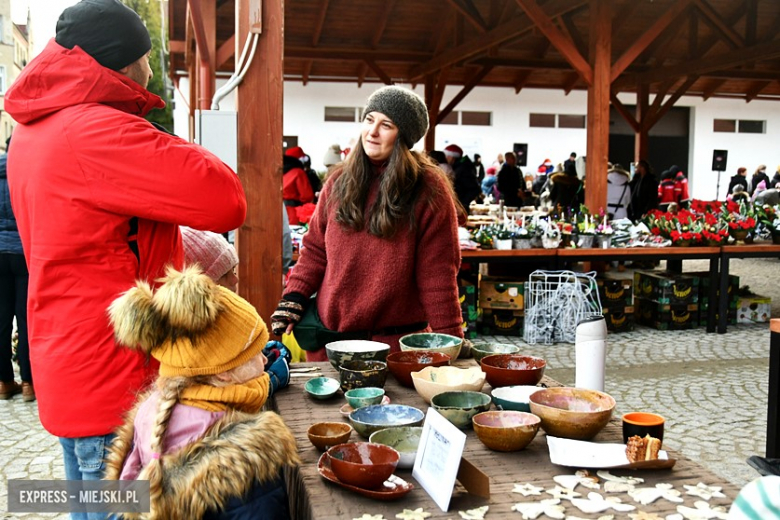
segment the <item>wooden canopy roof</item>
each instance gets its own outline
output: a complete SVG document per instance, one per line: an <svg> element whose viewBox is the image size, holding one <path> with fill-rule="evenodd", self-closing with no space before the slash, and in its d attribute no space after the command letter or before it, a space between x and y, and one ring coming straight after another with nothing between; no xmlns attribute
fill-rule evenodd
<svg viewBox="0 0 780 520"><path fill-rule="evenodd" d="M476 85L510 87L519 92L522 88L585 89L588 85L590 10L588 0L286 0L284 4L284 79L306 83L314 81L423 83L427 80L472 88ZM637 84L647 84L650 93L674 93L685 86L685 93L704 97L737 96L746 99L780 99L780 38L780 3L776 0L612 0L612 93L637 90ZM199 32L209 33L207 11L214 0L169 0L172 75L186 74L195 58L195 42ZM233 66L236 0L216 0L216 36L214 69L232 73Z"/></svg>

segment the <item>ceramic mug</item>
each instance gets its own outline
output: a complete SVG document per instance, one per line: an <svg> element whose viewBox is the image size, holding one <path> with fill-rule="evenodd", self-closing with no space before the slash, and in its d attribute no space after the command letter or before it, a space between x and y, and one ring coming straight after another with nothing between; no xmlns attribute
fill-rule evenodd
<svg viewBox="0 0 780 520"><path fill-rule="evenodd" d="M664 428L665 418L657 414L644 412L632 412L624 414L622 419L623 435L623 442L627 443L628 439L636 435L643 437L649 434L650 436L663 441Z"/></svg>

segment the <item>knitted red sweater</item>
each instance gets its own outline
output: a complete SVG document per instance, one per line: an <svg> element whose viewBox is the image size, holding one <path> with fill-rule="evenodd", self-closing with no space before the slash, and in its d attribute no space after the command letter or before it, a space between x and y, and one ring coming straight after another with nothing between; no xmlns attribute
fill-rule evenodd
<svg viewBox="0 0 780 520"><path fill-rule="evenodd" d="M460 264L460 253L455 206L445 184L446 180L440 172L426 171L424 178L425 186L415 208L416 230L400 229L392 239L381 239L364 231L354 232L335 222L335 205L328 212L327 205L333 181L341 172L334 173L324 187L303 243L301 254L284 293L296 292L309 296L317 292L318 311L325 326L341 332L375 330L427 321L433 331L463 337L461 326L462 316L458 299L457 276ZM373 340L391 344L391 351L398 350L398 336L373 336ZM378 174L369 194L368 208L376 198L381 174ZM326 360L324 349L307 355L308 360ZM437 186L437 195L430 186Z"/></svg>

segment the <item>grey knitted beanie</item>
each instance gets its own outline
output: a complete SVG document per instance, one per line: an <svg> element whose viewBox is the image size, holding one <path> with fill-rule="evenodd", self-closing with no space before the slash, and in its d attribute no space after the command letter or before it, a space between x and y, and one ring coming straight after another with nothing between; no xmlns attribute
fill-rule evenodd
<svg viewBox="0 0 780 520"><path fill-rule="evenodd" d="M369 112L379 112L389 117L398 128L405 143L409 149L426 134L429 124L427 108L422 98L411 90L395 86L386 86L375 91L368 99L361 116L362 121Z"/></svg>

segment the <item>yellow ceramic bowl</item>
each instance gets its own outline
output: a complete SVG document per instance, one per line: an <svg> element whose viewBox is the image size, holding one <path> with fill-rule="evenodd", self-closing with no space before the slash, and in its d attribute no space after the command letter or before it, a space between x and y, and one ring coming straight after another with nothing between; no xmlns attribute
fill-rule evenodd
<svg viewBox="0 0 780 520"><path fill-rule="evenodd" d="M594 437L604 428L611 418L615 405L615 400L607 394L599 391L567 387L540 389L529 397L531 412L541 418L541 426L548 435L565 438L583 440L588 440Z"/></svg>
<svg viewBox="0 0 780 520"><path fill-rule="evenodd" d="M411 373L414 386L419 395L429 404L434 396L444 392L453 391L472 391L479 392L485 383L486 375L479 367L461 368L448 366L440 367L427 367L420 371Z"/></svg>

